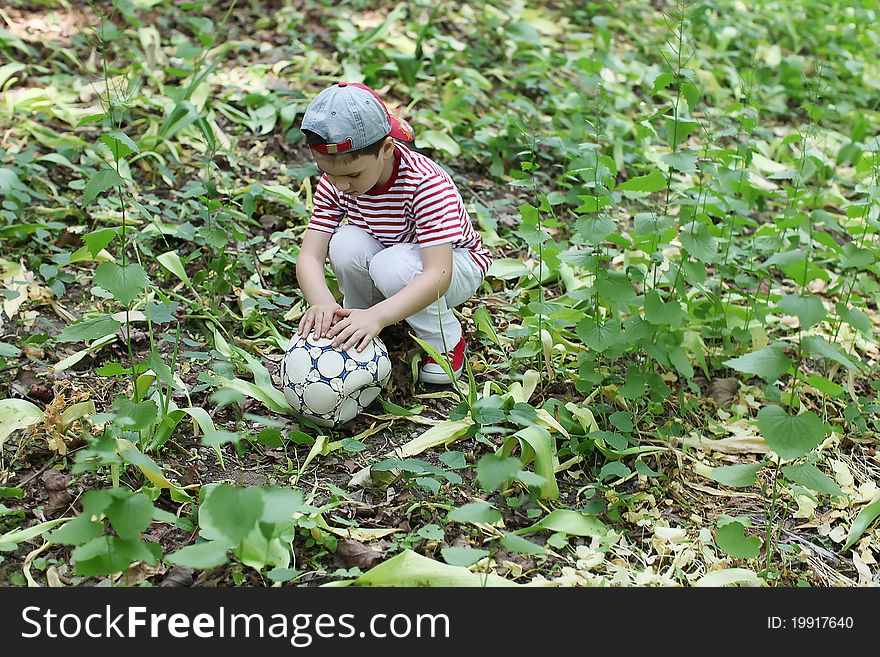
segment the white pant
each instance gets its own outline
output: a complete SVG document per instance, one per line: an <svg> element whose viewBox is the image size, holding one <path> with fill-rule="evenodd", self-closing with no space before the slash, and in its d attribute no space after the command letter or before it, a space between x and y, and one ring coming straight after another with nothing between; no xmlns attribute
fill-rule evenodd
<svg viewBox="0 0 880 657"><path fill-rule="evenodd" d="M329 246L329 257L343 296L343 308L366 309L394 295L412 282L423 270L419 244L398 244L386 247L364 230L350 225L340 225L332 237ZM475 294L483 279L483 272L466 249L454 248L451 283L445 295L425 308L406 319L416 336L441 352L451 350L461 338L462 326L451 310Z"/></svg>

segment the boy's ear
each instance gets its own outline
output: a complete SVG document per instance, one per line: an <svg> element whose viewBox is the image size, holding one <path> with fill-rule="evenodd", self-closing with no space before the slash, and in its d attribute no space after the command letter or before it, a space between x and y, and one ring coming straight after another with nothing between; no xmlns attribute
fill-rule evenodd
<svg viewBox="0 0 880 657"><path fill-rule="evenodd" d="M381 148L381 151L386 157L392 154L394 149L394 139L390 135L385 138Z"/></svg>

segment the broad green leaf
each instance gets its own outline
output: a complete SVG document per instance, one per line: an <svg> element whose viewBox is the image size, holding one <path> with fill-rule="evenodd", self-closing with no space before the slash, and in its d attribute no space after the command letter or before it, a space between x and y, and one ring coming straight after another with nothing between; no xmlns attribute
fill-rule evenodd
<svg viewBox="0 0 880 657"><path fill-rule="evenodd" d="M597 353L601 353L608 349L619 341L622 337L620 325L617 320L609 320L603 323L597 324L595 319L591 317L585 317L582 321L578 323L576 330L578 335L586 346Z"/></svg>
<svg viewBox="0 0 880 657"><path fill-rule="evenodd" d="M666 124L667 142L670 147L674 149L689 137L691 133L699 127L699 123L696 121L679 117L678 120L670 117L666 119Z"/></svg>
<svg viewBox="0 0 880 657"><path fill-rule="evenodd" d="M493 524L501 520L501 513L490 504L481 501L467 504L451 510L448 515L448 519L452 521L461 522Z"/></svg>
<svg viewBox="0 0 880 657"><path fill-rule="evenodd" d="M477 478L481 487L488 492L493 492L503 484L511 480L522 468L522 463L519 459L495 454L485 454L480 460L477 465Z"/></svg>
<svg viewBox="0 0 880 657"><path fill-rule="evenodd" d="M92 514L84 511L83 513L69 521L64 526L45 537L51 542L69 545L81 545L101 535L105 531L102 522L92 519Z"/></svg>
<svg viewBox="0 0 880 657"><path fill-rule="evenodd" d="M601 244L607 236L613 233L617 230L617 225L613 218L604 213L595 217L582 217L578 219L575 225L575 230L580 239L585 243L594 246Z"/></svg>
<svg viewBox="0 0 880 657"><path fill-rule="evenodd" d="M841 320L847 322L856 330L866 335L870 336L872 332L872 326L870 318L861 310L857 308L848 308L841 303L837 303L836 308L837 312Z"/></svg>
<svg viewBox="0 0 880 657"><path fill-rule="evenodd" d="M773 451L777 453L783 460L790 460L803 456L819 445L826 435L826 429L817 415L811 411L806 411L796 416L790 416L782 407L771 405L761 409L757 416L757 424L764 439Z"/></svg>
<svg viewBox="0 0 880 657"><path fill-rule="evenodd" d="M468 567L478 562L482 559L489 556L489 552L486 550L460 546L454 546L441 549L441 553L445 561L452 566Z"/></svg>
<svg viewBox="0 0 880 657"><path fill-rule="evenodd" d="M116 414L114 422L120 426L133 431L144 431L156 422L158 414L158 408L156 402L152 400L148 400L136 403L125 397L117 397L112 406Z"/></svg>
<svg viewBox="0 0 880 657"><path fill-rule="evenodd" d="M826 311L824 306L819 298L813 295L786 295L777 302L777 308L786 314L798 317L800 321L800 330L806 330L822 321L826 316Z"/></svg>
<svg viewBox="0 0 880 657"><path fill-rule="evenodd" d="M54 520L45 521L24 529L11 531L4 534L0 534L0 549L4 546L12 547L24 541L30 540L45 533L60 524L72 521L68 518L59 518Z"/></svg>
<svg viewBox="0 0 880 657"><path fill-rule="evenodd" d="M139 152L139 147L123 132L119 130L115 130L101 135L100 140L106 144L110 149L115 161L123 159L133 152Z"/></svg>
<svg viewBox="0 0 880 657"><path fill-rule="evenodd" d="M803 338L801 343L803 348L808 352L815 355L830 359L842 365L847 369L854 371L861 369L858 366L859 361L855 362L835 344L828 343L823 337L816 335L811 335Z"/></svg>
<svg viewBox="0 0 880 657"><path fill-rule="evenodd" d="M416 137L417 142L416 145L419 148L428 148L443 151L453 157L458 157L461 153L461 148L457 142L445 132L441 132L437 130L420 130Z"/></svg>
<svg viewBox="0 0 880 657"><path fill-rule="evenodd" d="M851 527L845 544L842 549L844 551L848 549L858 541L867 529L880 514L880 495L864 507L861 510L854 521ZM0 543L3 543L2 539L0 539Z"/></svg>
<svg viewBox="0 0 880 657"><path fill-rule="evenodd" d="M696 172L697 158L697 153L689 149L667 154L662 156L662 160L674 170L687 174L692 174Z"/></svg>
<svg viewBox="0 0 880 657"><path fill-rule="evenodd" d="M709 227L702 223L696 223L696 228L688 227L680 233L679 239L683 247L694 257L704 263L710 264L716 261L718 253L718 240L712 236Z"/></svg>
<svg viewBox="0 0 880 657"><path fill-rule="evenodd" d="M25 400L15 399L2 399L0 403L0 449L7 437L17 430L25 428L43 420L44 414L37 406Z"/></svg>
<svg viewBox="0 0 880 657"><path fill-rule="evenodd" d="M544 427L535 425L523 428L515 433L505 441L505 445L515 438L519 440L524 462L531 460L527 455L530 450L533 455L535 473L544 478L545 482L540 489L540 494L543 499L553 500L558 498L559 492L555 474L555 468L557 464L555 439Z"/></svg>
<svg viewBox="0 0 880 657"><path fill-rule="evenodd" d="M445 564L423 556L408 549L376 566L356 579L333 582L324 586L396 586L411 587L415 586L450 587L518 586L517 584L491 573L473 573L465 568ZM487 551L477 550L483 554L472 563L489 554ZM462 550L467 548L446 548L446 550Z"/></svg>
<svg viewBox="0 0 880 657"><path fill-rule="evenodd" d="M106 228L87 233L81 237L92 257L97 257L99 253L109 245L117 234L117 229L113 228Z"/></svg>
<svg viewBox="0 0 880 657"><path fill-rule="evenodd" d="M68 326L60 333L56 339L60 342L81 342L93 340L101 338L105 336L114 334L121 325L118 321L109 316L99 317L81 320Z"/></svg>
<svg viewBox="0 0 880 657"><path fill-rule="evenodd" d="M730 568L711 572L694 582L693 586L698 587L718 587L736 585L752 587L762 587L767 584L751 570L739 568Z"/></svg>
<svg viewBox="0 0 880 657"><path fill-rule="evenodd" d="M839 397L846 391L843 387L817 374L812 374L804 380L807 384L815 388L826 395L832 397Z"/></svg>
<svg viewBox="0 0 880 657"><path fill-rule="evenodd" d="M595 286L600 298L610 306L614 308L626 308L628 305L636 300L636 294L631 280L627 275L619 272L607 271L601 271L597 277Z"/></svg>
<svg viewBox="0 0 880 657"><path fill-rule="evenodd" d="M616 187L617 191L644 192L656 192L666 188L666 179L660 171L656 170L649 174L629 179Z"/></svg>
<svg viewBox="0 0 880 657"><path fill-rule="evenodd" d="M98 195L114 186L119 187L124 187L126 183L124 179L115 171L111 169L101 169L92 175L87 184L83 193L83 207L88 206Z"/></svg>
<svg viewBox="0 0 880 657"><path fill-rule="evenodd" d="M755 485L757 472L764 466L763 461L751 464L742 464L727 466L723 466L714 468L706 475L710 478L724 485L732 487L746 487Z"/></svg>
<svg viewBox="0 0 880 657"><path fill-rule="evenodd" d="M793 482L818 493L823 493L831 495L841 495L842 491L837 483L832 479L821 472L814 465L807 463L802 464L783 466L781 469L784 475Z"/></svg>
<svg viewBox="0 0 880 657"><path fill-rule="evenodd" d="M106 509L106 514L117 535L124 539L138 539L141 533L147 529L151 523L154 509L153 504L145 493L136 493L116 500Z"/></svg>
<svg viewBox="0 0 880 657"><path fill-rule="evenodd" d="M756 537L747 537L744 533L744 528L742 524L738 522L729 522L716 530L716 543L719 548L731 556L737 558L748 559L755 558L759 555L762 542L760 538Z"/></svg>
<svg viewBox="0 0 880 657"><path fill-rule="evenodd" d="M514 533L521 534L533 533L542 530L547 530L562 533L569 535L586 537L605 536L608 532L608 528L594 516L572 510L559 509L552 512L530 527L518 530Z"/></svg>
<svg viewBox="0 0 880 657"><path fill-rule="evenodd" d="M548 550L542 546L532 542L516 534L506 532L499 542L508 550L515 553L527 555L543 555L548 554Z"/></svg>
<svg viewBox="0 0 880 657"><path fill-rule="evenodd" d="M173 484L166 478L161 469L150 457L142 453L131 442L126 439L117 439L117 448L122 459L126 462L136 466L153 485L159 488L178 489L178 487Z"/></svg>
<svg viewBox="0 0 880 657"><path fill-rule="evenodd" d="M440 446L446 446L467 434L473 422L469 417L461 420L447 420L430 428L419 436L390 453L403 458L419 454L428 449Z"/></svg>
<svg viewBox="0 0 880 657"><path fill-rule="evenodd" d="M233 379L221 379L222 387L239 392L244 395L258 400L262 403L270 410L276 413L284 415L289 415L293 412L283 393L273 386L268 388L257 385L251 382L236 378Z"/></svg>
<svg viewBox="0 0 880 657"><path fill-rule="evenodd" d="M259 490L254 488L237 488L221 484L210 490L199 509L199 525L205 538L217 540L224 538L229 546L236 546L248 535L263 515L263 498Z"/></svg>
<svg viewBox="0 0 880 657"><path fill-rule="evenodd" d="M723 364L737 371L762 377L769 382L775 381L792 366L792 361L785 355L783 346L779 344L774 344L757 351L735 358L724 361Z"/></svg>
<svg viewBox="0 0 880 657"><path fill-rule="evenodd" d="M169 563L196 569L207 569L217 567L228 563L227 547L222 541L207 541L182 548L165 556L164 560Z"/></svg>
<svg viewBox="0 0 880 657"><path fill-rule="evenodd" d="M149 279L141 264L131 263L124 266L109 262L102 262L96 269L94 277L94 283L102 287L112 294L116 300L125 305L130 304L135 298L139 297L149 285Z"/></svg>
<svg viewBox="0 0 880 657"><path fill-rule="evenodd" d="M175 275L175 276L189 287L193 286L185 270L179 254L175 251L170 251L156 257L156 259L162 266Z"/></svg>
<svg viewBox="0 0 880 657"><path fill-rule="evenodd" d="M644 307L645 315L645 319L652 324L669 326L673 328L681 327L686 317L682 310L680 302L676 300L663 302L659 294L656 290L651 290L645 296L645 302Z"/></svg>
<svg viewBox="0 0 880 657"><path fill-rule="evenodd" d="M482 331L488 335L489 337L496 345L501 346L501 342L496 332L493 324L486 307L481 304L472 314L472 318L478 330Z"/></svg>

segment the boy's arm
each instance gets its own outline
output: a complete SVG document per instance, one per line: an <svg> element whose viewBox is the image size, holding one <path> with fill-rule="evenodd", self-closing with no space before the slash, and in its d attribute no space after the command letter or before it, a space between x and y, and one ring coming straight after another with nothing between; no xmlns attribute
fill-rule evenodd
<svg viewBox="0 0 880 657"><path fill-rule="evenodd" d="M324 267L332 234L307 228L296 264L296 274L298 283L310 307L302 317L299 327L299 333L305 337L314 326L317 335L324 335L332 323L335 311L340 307L327 286L324 274Z"/></svg>
<svg viewBox="0 0 880 657"><path fill-rule="evenodd" d="M328 337L335 337L334 345L342 345L345 350L357 345L359 352L386 326L396 323L422 310L445 294L450 285L452 273L452 243L446 243L435 246L420 249L423 271L408 285L391 297L366 310L345 310L340 313L348 317L337 322L329 332Z"/></svg>

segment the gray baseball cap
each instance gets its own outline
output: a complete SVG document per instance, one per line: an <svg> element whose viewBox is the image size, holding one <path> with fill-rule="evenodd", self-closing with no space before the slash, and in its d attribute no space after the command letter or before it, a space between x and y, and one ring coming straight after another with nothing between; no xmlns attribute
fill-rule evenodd
<svg viewBox="0 0 880 657"><path fill-rule="evenodd" d="M329 154L334 154L358 150L371 145L389 135L401 141L414 141L414 132L409 123L390 113L378 95L364 84L340 82L320 92L307 107L300 129L312 131L328 143L309 145L314 151Z"/></svg>

